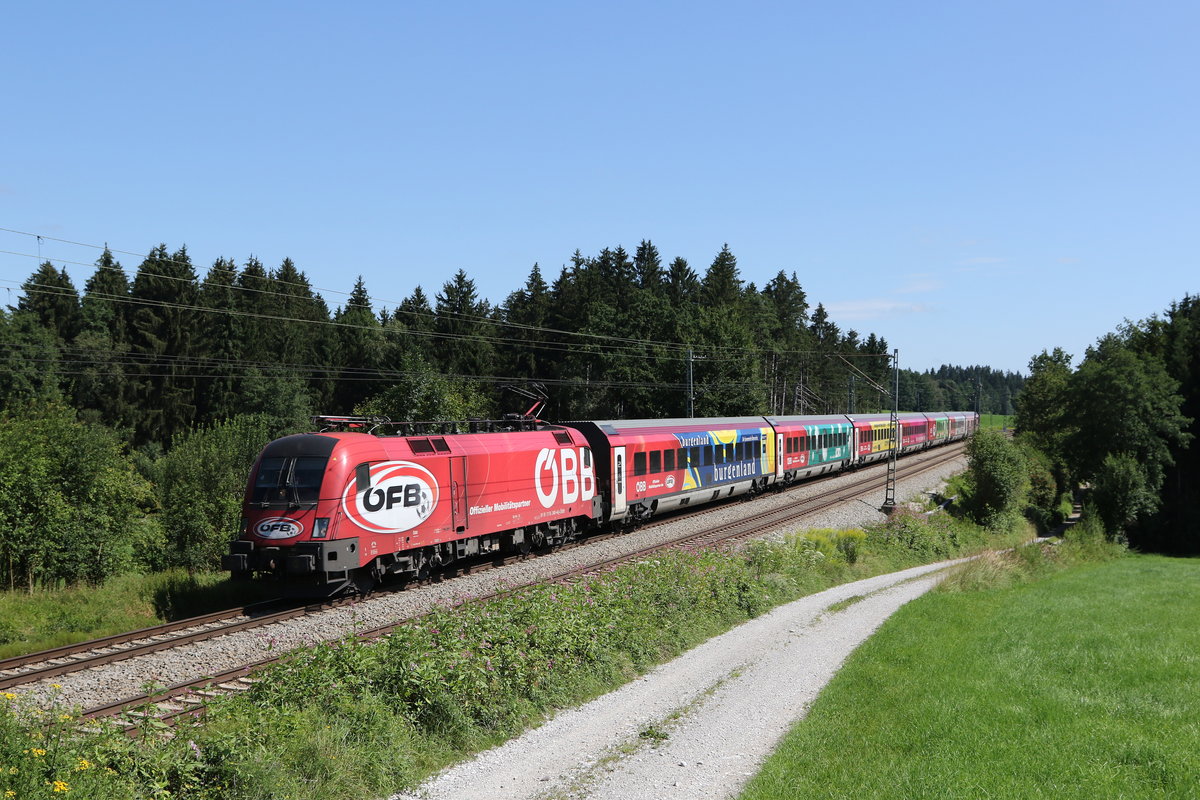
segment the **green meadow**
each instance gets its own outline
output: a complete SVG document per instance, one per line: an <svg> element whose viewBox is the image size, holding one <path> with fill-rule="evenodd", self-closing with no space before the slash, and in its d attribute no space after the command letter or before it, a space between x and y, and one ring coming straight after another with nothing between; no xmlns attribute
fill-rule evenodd
<svg viewBox="0 0 1200 800"><path fill-rule="evenodd" d="M829 798L1191 798L1200 797L1200 560L1132 556L1099 564L1090 564L1004 587L962 592L962 580L907 605L856 652L742 795L742 800Z"/></svg>

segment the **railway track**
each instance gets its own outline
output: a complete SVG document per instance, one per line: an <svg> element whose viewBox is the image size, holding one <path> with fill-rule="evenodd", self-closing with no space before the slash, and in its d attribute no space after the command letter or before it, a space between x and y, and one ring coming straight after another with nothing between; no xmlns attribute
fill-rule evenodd
<svg viewBox="0 0 1200 800"><path fill-rule="evenodd" d="M703 530L622 555L526 582L508 585L505 589L475 598L472 602L484 602L537 583L577 581L671 549L692 551L715 547L732 547L747 539L794 524L806 517L841 503L856 500L883 487L886 479L882 469L862 472L850 485L789 505L751 514L734 522L717 524ZM202 713L207 702L215 697L248 690L257 679L254 675L258 670L281 659L281 653L233 669L125 698L113 703L86 709L83 716L90 719L113 719L134 734L148 722L158 729ZM916 463L902 462L897 469L897 479L907 478L938 467L962 454L962 445L952 445L937 449L932 455ZM255 626L246 621L240 630L329 609L339 601L330 601L282 611L272 618L262 614ZM358 638L377 639L423 615L422 611L381 626L355 632ZM472 574L524 560L529 556L518 556L465 566L452 572L463 574ZM560 552L621 534L608 534L551 550ZM688 518L714 514L728 503L694 512ZM680 514L645 525L643 529L658 527L680 519ZM348 598L340 602L361 602L361 598ZM227 629L211 635L218 636L232 631ZM165 649L176 645L164 644L156 649ZM790 487L784 495L799 487Z"/></svg>
<svg viewBox="0 0 1200 800"><path fill-rule="evenodd" d="M279 600L267 601L238 609L229 609L147 628L15 657L0 661L0 689L7 689L166 650L327 610L351 601L355 598L338 598L322 602L298 604Z"/></svg>

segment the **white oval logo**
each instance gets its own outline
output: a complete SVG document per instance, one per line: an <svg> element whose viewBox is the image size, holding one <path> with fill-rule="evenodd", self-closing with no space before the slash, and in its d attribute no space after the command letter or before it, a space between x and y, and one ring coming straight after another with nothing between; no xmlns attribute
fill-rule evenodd
<svg viewBox="0 0 1200 800"><path fill-rule="evenodd" d="M370 466L370 488L358 493L356 480L351 479L343 494L343 510L357 525L369 531L384 533L398 533L417 527L432 515L438 503L439 491L436 479L426 468L411 462L383 462Z"/></svg>
<svg viewBox="0 0 1200 800"><path fill-rule="evenodd" d="M284 539L299 536L304 530L304 526L295 520L279 517L273 517L262 520L254 526L254 532L258 537L266 539Z"/></svg>

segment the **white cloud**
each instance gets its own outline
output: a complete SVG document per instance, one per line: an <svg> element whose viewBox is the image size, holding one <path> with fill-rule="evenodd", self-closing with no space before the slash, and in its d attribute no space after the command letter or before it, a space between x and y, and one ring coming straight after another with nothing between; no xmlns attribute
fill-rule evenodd
<svg viewBox="0 0 1200 800"><path fill-rule="evenodd" d="M942 289L945 283L928 275L915 275L909 277L909 282L901 287L894 290L894 294L913 294L930 292Z"/></svg>
<svg viewBox="0 0 1200 800"><path fill-rule="evenodd" d="M926 313L932 311L932 305L882 298L872 299L830 303L825 306L831 317L837 322L848 321L870 320L907 314Z"/></svg>

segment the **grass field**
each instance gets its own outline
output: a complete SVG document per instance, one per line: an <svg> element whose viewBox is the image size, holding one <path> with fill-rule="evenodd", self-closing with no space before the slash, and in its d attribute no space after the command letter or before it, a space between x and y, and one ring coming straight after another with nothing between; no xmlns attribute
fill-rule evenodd
<svg viewBox="0 0 1200 800"><path fill-rule="evenodd" d="M1043 580L1006 589L959 593L936 592L906 606L854 655L743 794L742 800L817 798L1200 798L1200 560L1136 556L1073 569Z"/></svg>
<svg viewBox="0 0 1200 800"><path fill-rule="evenodd" d="M985 414L980 414L980 428L986 430L1001 430L1013 427L1015 417L1011 415Z"/></svg>
<svg viewBox="0 0 1200 800"><path fill-rule="evenodd" d="M117 577L98 587L80 586L60 590L18 591L0 591L0 659L160 624L165 621L184 618L271 597L270 588L255 584L230 584L227 573L199 573L191 576L180 570L146 575L129 575Z"/></svg>

